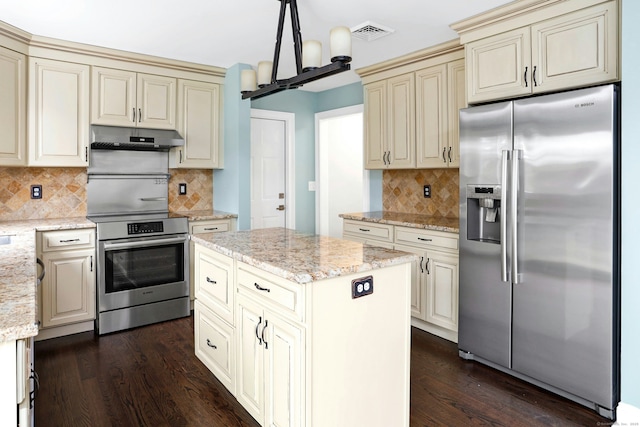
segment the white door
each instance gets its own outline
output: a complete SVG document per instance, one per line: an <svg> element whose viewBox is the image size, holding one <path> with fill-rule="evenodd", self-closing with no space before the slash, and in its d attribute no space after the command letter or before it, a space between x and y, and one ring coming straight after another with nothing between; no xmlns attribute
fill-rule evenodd
<svg viewBox="0 0 640 427"><path fill-rule="evenodd" d="M342 213L369 211L369 171L364 169L363 160L363 105L353 106L316 114L316 153L317 163L316 172L317 190L316 199L317 213L316 230L317 234L339 238L342 237L342 220L338 215Z"/></svg>
<svg viewBox="0 0 640 427"><path fill-rule="evenodd" d="M293 182L292 173L292 166L286 161L292 157L292 128L293 114L252 110L251 125L251 229L256 229L274 227L283 227L294 228L293 217L293 192L289 183Z"/></svg>

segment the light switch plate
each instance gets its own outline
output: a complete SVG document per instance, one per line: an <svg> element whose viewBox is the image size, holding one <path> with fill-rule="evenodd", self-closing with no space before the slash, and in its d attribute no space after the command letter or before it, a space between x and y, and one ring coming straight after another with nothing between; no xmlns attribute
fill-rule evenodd
<svg viewBox="0 0 640 427"><path fill-rule="evenodd" d="M187 193L187 184L185 183L180 183L179 186L179 194L182 195L186 195Z"/></svg>

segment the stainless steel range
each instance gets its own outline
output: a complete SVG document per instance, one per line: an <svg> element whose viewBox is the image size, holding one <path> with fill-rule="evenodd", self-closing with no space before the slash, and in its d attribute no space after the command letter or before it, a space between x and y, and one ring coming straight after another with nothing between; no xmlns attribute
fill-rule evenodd
<svg viewBox="0 0 640 427"><path fill-rule="evenodd" d="M96 331L103 334L190 315L189 292L189 267L188 220L168 213L168 149L183 142L177 132L145 129L92 126L92 141L88 171L87 200L88 218L96 223L98 244L97 281L97 306Z"/></svg>

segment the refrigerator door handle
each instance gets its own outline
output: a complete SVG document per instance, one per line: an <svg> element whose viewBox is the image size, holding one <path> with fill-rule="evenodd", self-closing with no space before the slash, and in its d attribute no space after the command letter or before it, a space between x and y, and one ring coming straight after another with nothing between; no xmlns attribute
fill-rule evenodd
<svg viewBox="0 0 640 427"><path fill-rule="evenodd" d="M521 150L513 150L511 180L509 210L509 220L511 231L512 242L511 243L511 269L512 283L515 284L521 283L518 266L518 226L517 222L518 208L519 178L519 167Z"/></svg>
<svg viewBox="0 0 640 427"><path fill-rule="evenodd" d="M501 279L504 283L509 281L508 268L508 262L507 253L508 255L507 227L509 220L505 213L508 212L506 201L507 190L508 186L507 182L508 180L509 150L502 150L501 177L501 182L503 199L502 204L502 209L500 223L500 236L501 258Z"/></svg>

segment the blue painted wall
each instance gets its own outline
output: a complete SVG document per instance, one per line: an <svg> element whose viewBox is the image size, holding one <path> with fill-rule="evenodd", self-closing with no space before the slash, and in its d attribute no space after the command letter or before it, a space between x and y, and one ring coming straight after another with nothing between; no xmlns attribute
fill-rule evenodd
<svg viewBox="0 0 640 427"><path fill-rule="evenodd" d="M640 182L640 104L640 82L637 77L640 66L640 28L637 21L640 16L640 1L623 1L622 28L622 75L624 76L622 90L622 306L621 395L622 401L640 409L640 363L638 362L640 353L640 270L637 265L640 258L640 203L637 187Z"/></svg>
<svg viewBox="0 0 640 427"><path fill-rule="evenodd" d="M213 197L215 209L238 214L238 229L250 229L250 182L249 178L250 156L250 101L242 100L240 94L240 71L250 66L238 64L228 69L225 77L224 98L224 169L214 170L213 175Z"/></svg>
<svg viewBox="0 0 640 427"><path fill-rule="evenodd" d="M240 100L240 70L250 68L245 64L238 64L227 70L225 81L225 106L224 115L225 137L225 168L214 172L214 207L218 210L235 212L239 214L238 229L250 229L250 173L249 169L250 147L250 108L295 113L295 164L296 230L315 234L315 192L308 191L308 181L315 181L315 116L317 112L357 105L363 103L363 91L360 82L322 92L310 92L299 90L289 90L253 101ZM373 171L371 179L372 193L372 210L382 210L382 171Z"/></svg>

